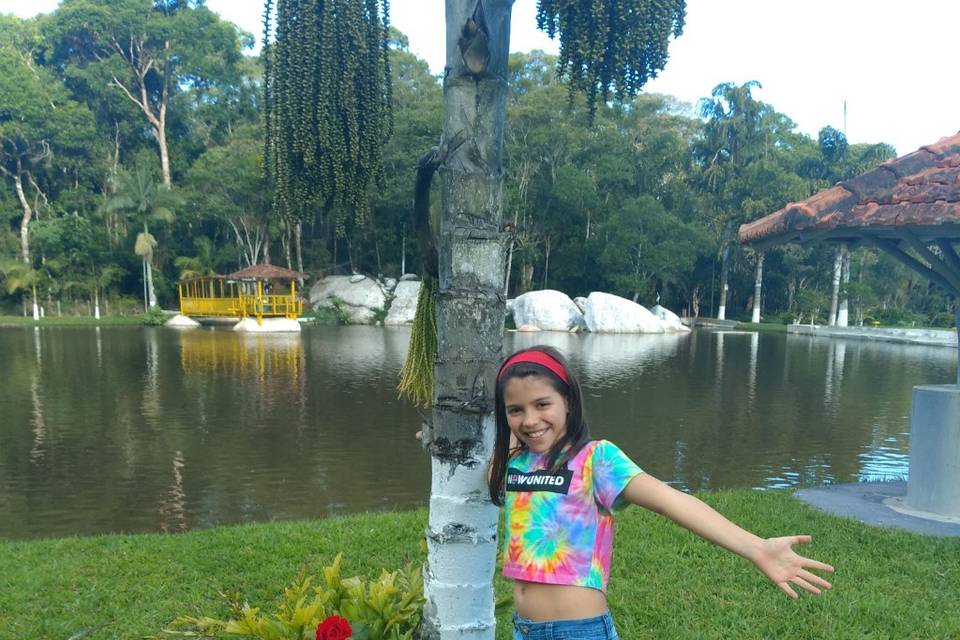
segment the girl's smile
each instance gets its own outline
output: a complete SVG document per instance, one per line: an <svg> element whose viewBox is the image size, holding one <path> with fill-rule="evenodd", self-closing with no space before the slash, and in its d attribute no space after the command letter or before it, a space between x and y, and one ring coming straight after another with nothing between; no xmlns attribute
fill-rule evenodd
<svg viewBox="0 0 960 640"><path fill-rule="evenodd" d="M508 425L514 436L532 451L539 454L547 452L566 435L566 423L568 412L567 400L542 376L534 375L509 379L503 389L504 401Z"/></svg>

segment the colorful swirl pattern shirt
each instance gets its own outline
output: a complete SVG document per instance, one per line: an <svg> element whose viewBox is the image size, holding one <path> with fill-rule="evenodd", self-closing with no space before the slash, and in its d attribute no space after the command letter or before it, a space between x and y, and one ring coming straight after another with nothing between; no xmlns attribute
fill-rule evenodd
<svg viewBox="0 0 960 640"><path fill-rule="evenodd" d="M508 462L505 498L504 577L540 583L585 586L605 591L609 576L614 528L613 512L617 507L620 494L641 469L614 444L604 440L588 442L567 464L567 468L552 474L546 469L547 456L525 450Z"/></svg>

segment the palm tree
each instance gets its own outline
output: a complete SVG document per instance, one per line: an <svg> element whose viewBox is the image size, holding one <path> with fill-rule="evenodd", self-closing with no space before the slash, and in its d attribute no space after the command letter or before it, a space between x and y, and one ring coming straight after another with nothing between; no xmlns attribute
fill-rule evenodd
<svg viewBox="0 0 960 640"><path fill-rule="evenodd" d="M179 203L180 199L173 190L158 183L151 172L143 164L138 164L133 171L118 174L115 193L106 203L106 211L122 213L142 225L143 231L138 233L135 242L134 253L142 258L146 293L145 306L156 307L156 296L153 282L152 265L153 254L158 243L155 237L150 232L148 222L172 222L175 216L174 209Z"/></svg>
<svg viewBox="0 0 960 640"><path fill-rule="evenodd" d="M208 237L202 234L194 239L194 245L197 250L197 256L181 256L176 258L174 262L176 266L180 271L180 281L196 278L202 278L215 275L218 255L216 244ZM212 280L209 284L211 297L213 294L213 285Z"/></svg>
<svg viewBox="0 0 960 640"><path fill-rule="evenodd" d="M0 264L0 275L2 275L7 293L11 295L22 290L25 296L28 291L32 293L32 305L33 319L37 322L40 318L39 308L37 300L37 286L42 278L42 273L30 265L17 260L9 260Z"/></svg>

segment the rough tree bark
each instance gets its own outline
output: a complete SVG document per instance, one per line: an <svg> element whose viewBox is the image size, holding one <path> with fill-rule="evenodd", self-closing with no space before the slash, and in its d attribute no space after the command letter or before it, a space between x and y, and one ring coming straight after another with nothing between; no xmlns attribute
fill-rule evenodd
<svg viewBox="0 0 960 640"><path fill-rule="evenodd" d="M494 386L504 327L504 275L506 240L502 225L502 163L507 83L507 62L512 0L446 0L446 68L444 74L444 123L441 149L450 145L442 167L442 214L438 241L439 273L437 308L437 347L435 396L430 425L424 436L433 461L425 587L424 636L433 639L494 638L493 577L495 566L498 510L488 499L486 466L492 451L494 432Z"/></svg>

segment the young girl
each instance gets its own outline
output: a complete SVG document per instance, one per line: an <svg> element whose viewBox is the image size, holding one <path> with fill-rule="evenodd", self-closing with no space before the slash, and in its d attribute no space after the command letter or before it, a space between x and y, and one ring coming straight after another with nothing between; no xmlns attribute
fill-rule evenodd
<svg viewBox="0 0 960 640"><path fill-rule="evenodd" d="M662 514L690 531L747 559L792 599L798 597L791 584L817 595L832 585L809 569L833 572L832 566L800 556L791 549L794 544L811 542L807 535L762 539L730 522L699 499L678 491L645 473L615 445L605 440L591 440L584 418L580 385L561 354L551 347L538 346L516 352L505 360L498 374L496 393L496 439L489 480L491 499L505 508L504 576L514 580L514 640L549 640L555 638L617 638L605 600L613 537L613 512L629 502Z"/></svg>

